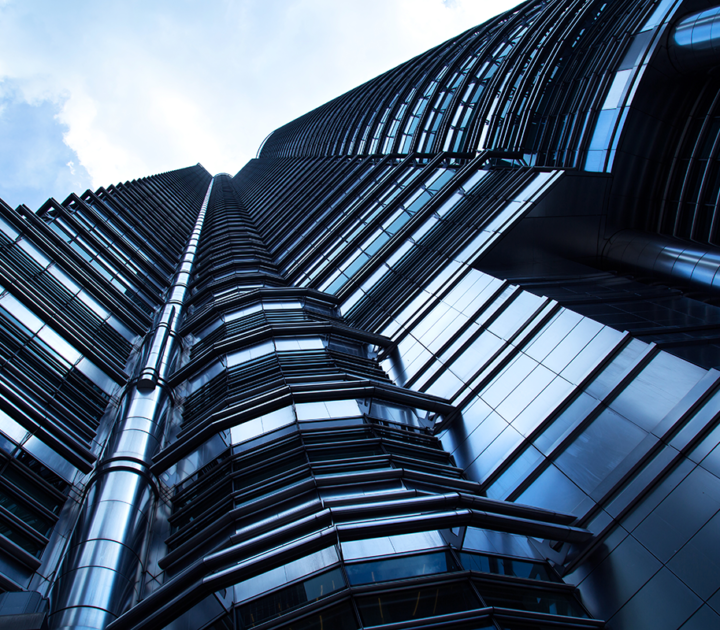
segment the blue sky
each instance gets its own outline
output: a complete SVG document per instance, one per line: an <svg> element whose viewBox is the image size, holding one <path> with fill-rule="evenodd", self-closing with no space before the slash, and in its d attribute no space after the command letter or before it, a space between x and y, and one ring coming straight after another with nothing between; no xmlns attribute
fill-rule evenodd
<svg viewBox="0 0 720 630"><path fill-rule="evenodd" d="M23 202L34 210L51 195L62 201L67 194L201 162L211 172L236 172L254 155L265 136L275 128L371 78L518 3L514 0L207 0L62 0L0 0L0 196L13 207Z"/></svg>

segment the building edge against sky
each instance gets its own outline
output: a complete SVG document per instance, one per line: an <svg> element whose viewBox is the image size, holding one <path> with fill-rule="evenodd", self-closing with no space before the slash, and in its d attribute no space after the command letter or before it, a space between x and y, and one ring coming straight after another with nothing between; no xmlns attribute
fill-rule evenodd
<svg viewBox="0 0 720 630"><path fill-rule="evenodd" d="M48 202L37 211L0 205L0 621L6 628L438 628L514 630L574 628L711 628L720 622L720 249L720 63L720 10L708 2L673 0L532 0L427 52L273 132L237 176L211 175L199 165Z"/></svg>

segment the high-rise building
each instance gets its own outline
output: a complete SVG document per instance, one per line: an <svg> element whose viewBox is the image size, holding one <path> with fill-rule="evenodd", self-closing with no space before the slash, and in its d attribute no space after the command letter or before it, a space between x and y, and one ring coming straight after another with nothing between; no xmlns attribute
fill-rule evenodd
<svg viewBox="0 0 720 630"><path fill-rule="evenodd" d="M720 10L701 0L530 0L276 130L238 175L211 175L200 165L45 203L39 210L0 208L0 628L335 629L703 629L720 627L720 79Z"/></svg>

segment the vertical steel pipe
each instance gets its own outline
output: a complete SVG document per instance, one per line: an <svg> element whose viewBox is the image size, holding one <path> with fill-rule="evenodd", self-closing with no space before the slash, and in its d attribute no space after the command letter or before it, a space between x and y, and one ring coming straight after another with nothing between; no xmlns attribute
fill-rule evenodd
<svg viewBox="0 0 720 630"><path fill-rule="evenodd" d="M67 628L102 629L121 614L137 599L138 579L143 563L143 551L155 497L158 491L157 481L149 470L151 459L160 444L164 429L163 406L168 394L165 379L173 349L197 248L213 185L211 181L183 257L170 289L170 294L151 337L148 357L136 383L127 390L120 408L117 421L98 466L90 478L82 510L52 594L50 626L55 629Z"/></svg>

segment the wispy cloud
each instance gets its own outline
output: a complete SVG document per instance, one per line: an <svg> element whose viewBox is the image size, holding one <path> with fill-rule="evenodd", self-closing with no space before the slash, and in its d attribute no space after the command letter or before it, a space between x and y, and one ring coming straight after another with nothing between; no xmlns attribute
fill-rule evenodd
<svg viewBox="0 0 720 630"><path fill-rule="evenodd" d="M73 177L89 174L95 187L201 162L211 171L235 172L253 155L268 132L351 88L511 6L518 1L451 0L227 0L209 3L192 0L101 2L94 0L0 0L0 80L13 83L15 94L12 107L31 106L36 124L39 116L48 116L52 123L44 128L55 142L60 134L69 152L57 169ZM1 147L3 164L11 163L16 143L24 142L19 129ZM72 162L77 175L72 175L68 162ZM55 185L51 176L45 185Z"/></svg>
<svg viewBox="0 0 720 630"><path fill-rule="evenodd" d="M22 87L13 81L7 80L0 84L0 175L0 197L13 206L23 203L36 210L51 194L62 199L73 191L83 191L92 184L91 179L85 168L78 164L78 155L63 141L68 129L58 118L63 102L44 98L29 98L23 95Z"/></svg>

